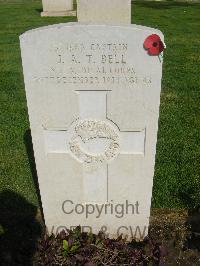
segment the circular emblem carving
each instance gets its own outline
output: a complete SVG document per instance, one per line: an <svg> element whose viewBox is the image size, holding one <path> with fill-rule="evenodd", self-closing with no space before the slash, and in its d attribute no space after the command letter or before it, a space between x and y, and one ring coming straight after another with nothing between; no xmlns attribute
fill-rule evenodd
<svg viewBox="0 0 200 266"><path fill-rule="evenodd" d="M117 130L107 122L103 121L93 120L81 120L74 126L74 135L69 143L70 149L72 153L79 161L87 163L102 163L105 161L109 161L118 155L119 151L119 136ZM87 146L88 142L94 141L95 146L98 146L102 140L104 140L109 143L103 147L103 151L99 152L94 152L88 151Z"/></svg>

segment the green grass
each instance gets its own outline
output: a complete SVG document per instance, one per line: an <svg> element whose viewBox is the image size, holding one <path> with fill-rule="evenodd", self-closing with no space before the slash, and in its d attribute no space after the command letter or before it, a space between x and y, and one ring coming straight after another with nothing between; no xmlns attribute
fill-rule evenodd
<svg viewBox="0 0 200 266"><path fill-rule="evenodd" d="M200 117L199 112L199 66L200 58L199 53L200 41L198 20L200 9L200 4L177 3L172 1L164 2L147 2L139 1L133 4L133 12L132 23L159 28L164 34L167 47L164 58L164 66L159 127L153 199L153 206L170 208L193 207L200 205L200 195L199 160L200 155L199 148ZM19 45L19 35L27 30L45 25L76 20L75 18L40 18L40 12L42 8L41 1L16 1L4 1L0 0L0 74L1 106L1 129L0 133L1 151L0 157L1 165L0 192L7 190L14 191L34 205L39 206L31 169L33 163L27 153L25 132L29 129L29 125L26 104Z"/></svg>
<svg viewBox="0 0 200 266"><path fill-rule="evenodd" d="M199 96L200 78L199 74L200 62L200 56L199 52L200 42L199 4L178 3L173 1L163 2L148 2L138 1L135 7L133 22L137 24L143 24L160 29L164 34L167 47L164 58L164 63L159 126L155 174L154 183L153 206L158 207L187 207L191 208L200 205L200 159L200 150L199 146L200 128L200 118L199 114L200 102Z"/></svg>

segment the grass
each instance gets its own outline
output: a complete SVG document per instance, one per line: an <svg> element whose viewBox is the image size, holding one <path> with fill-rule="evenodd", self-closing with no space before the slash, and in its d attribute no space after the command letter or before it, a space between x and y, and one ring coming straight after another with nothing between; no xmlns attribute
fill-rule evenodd
<svg viewBox="0 0 200 266"><path fill-rule="evenodd" d="M135 12L135 23L145 24L149 26L159 28L164 34L167 47L164 60L164 66L159 127L154 185L153 206L158 207L163 207L176 208L185 207L192 208L200 205L200 194L199 141L200 118L199 114L199 76L200 58L198 48L200 44L198 13L200 5L195 4L179 3L171 1L165 2L145 2L141 1L136 3ZM140 14L144 14L143 19Z"/></svg>
<svg viewBox="0 0 200 266"><path fill-rule="evenodd" d="M132 23L159 28L164 34L167 47L164 58L164 67L159 127L153 198L153 206L167 208L191 208L200 205L200 192L199 161L200 156L199 145L200 120L199 111L199 65L200 61L199 50L200 43L199 32L199 19L200 4L179 3L174 1L160 2L153 2L137 1L132 6L133 10ZM13 191L35 206L39 205L33 177L33 160L30 155L30 151L27 147L27 131L29 127L19 46L19 35L27 30L45 25L76 20L75 18L40 18L40 12L42 8L41 1L10 0L6 1L0 0L0 58L1 122L0 134L1 150L0 158L1 166L0 191ZM17 205L17 201L12 203Z"/></svg>

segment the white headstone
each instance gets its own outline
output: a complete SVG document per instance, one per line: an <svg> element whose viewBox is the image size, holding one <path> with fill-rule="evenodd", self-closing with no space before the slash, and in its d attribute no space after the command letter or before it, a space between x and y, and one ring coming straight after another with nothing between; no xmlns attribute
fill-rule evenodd
<svg viewBox="0 0 200 266"><path fill-rule="evenodd" d="M131 22L131 0L77 0L77 13L78 21L81 22L87 22L102 23L100 22L109 23L126 23L130 24Z"/></svg>
<svg viewBox="0 0 200 266"><path fill-rule="evenodd" d="M76 15L76 11L73 11L73 0L42 0L43 7L43 11L41 14L41 16L74 16Z"/></svg>
<svg viewBox="0 0 200 266"><path fill-rule="evenodd" d="M157 134L161 85L162 63L158 56L150 56L142 46L147 36L156 33L163 41L163 36L160 31L150 28L133 25L126 26L90 25L84 25L77 23L68 23L44 27L26 32L20 38L26 92L34 151L45 219L48 230L56 232L64 227L70 228L81 225L84 231L91 229L95 233L102 229L108 233L110 237L115 237L122 233L131 237L143 238L147 233L149 221L153 181Z"/></svg>

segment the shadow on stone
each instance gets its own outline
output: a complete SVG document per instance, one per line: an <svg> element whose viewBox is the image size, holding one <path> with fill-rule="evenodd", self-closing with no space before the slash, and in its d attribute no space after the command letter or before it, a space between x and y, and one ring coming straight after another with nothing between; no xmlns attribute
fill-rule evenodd
<svg viewBox="0 0 200 266"><path fill-rule="evenodd" d="M42 218L44 222L44 217L42 208L42 204L41 199L39 187L38 178L37 174L35 161L33 147L31 134L31 130L30 129L26 131L24 135L24 143L25 145L28 158L31 171L37 195L40 209Z"/></svg>
<svg viewBox="0 0 200 266"><path fill-rule="evenodd" d="M27 200L13 191L5 190L0 195L0 266L17 265L25 265L27 266L32 265L31 261L36 249L37 241L41 234L42 230L41 226L39 222L36 218L37 212L37 207L26 201Z"/></svg>

